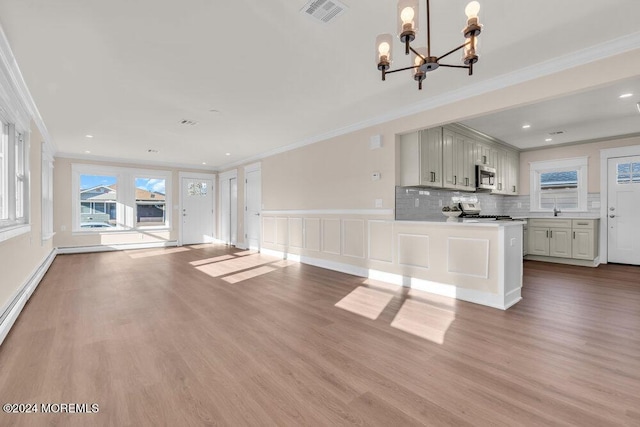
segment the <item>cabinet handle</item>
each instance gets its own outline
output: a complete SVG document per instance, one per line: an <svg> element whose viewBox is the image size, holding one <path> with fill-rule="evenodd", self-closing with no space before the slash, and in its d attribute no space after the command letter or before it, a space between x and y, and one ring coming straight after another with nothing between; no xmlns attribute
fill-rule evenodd
<svg viewBox="0 0 640 427"><path fill-rule="evenodd" d="M436 176L435 172L431 172L431 182L435 182L436 180Z"/></svg>
<svg viewBox="0 0 640 427"><path fill-rule="evenodd" d="M453 184L456 185L457 185L457 177L458 176L454 175L454 180Z"/></svg>
<svg viewBox="0 0 640 427"><path fill-rule="evenodd" d="M549 238L549 230L547 230L546 233L546 238Z"/></svg>
<svg viewBox="0 0 640 427"><path fill-rule="evenodd" d="M469 179L467 176L465 179L465 186L469 186Z"/></svg>
<svg viewBox="0 0 640 427"><path fill-rule="evenodd" d="M588 225L588 223L578 222L577 221L577 225Z"/></svg>
<svg viewBox="0 0 640 427"><path fill-rule="evenodd" d="M487 158L486 156L482 156L482 163L485 164L487 163Z"/></svg>
<svg viewBox="0 0 640 427"><path fill-rule="evenodd" d="M550 231L550 236L548 237L552 238L553 234L552 233L554 232Z"/></svg>
<svg viewBox="0 0 640 427"><path fill-rule="evenodd" d="M516 186L513 186L513 193L516 193Z"/></svg>
<svg viewBox="0 0 640 427"><path fill-rule="evenodd" d="M502 183L498 183L498 190L500 190L501 192L502 188Z"/></svg>
<svg viewBox="0 0 640 427"><path fill-rule="evenodd" d="M575 231L573 231L573 239L575 239L575 235L576 235Z"/></svg>

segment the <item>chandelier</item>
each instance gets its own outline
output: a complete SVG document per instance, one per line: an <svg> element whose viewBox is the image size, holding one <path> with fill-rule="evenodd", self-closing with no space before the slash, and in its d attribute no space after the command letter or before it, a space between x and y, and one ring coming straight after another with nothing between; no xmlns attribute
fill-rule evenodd
<svg viewBox="0 0 640 427"><path fill-rule="evenodd" d="M463 31L465 42L459 46L438 57L431 55L430 17L430 1L426 0L426 13L427 47L414 48L410 45L415 39L418 28L419 0L398 0L398 35L401 41L405 46L405 55L413 54L413 66L391 70L393 37L389 34L382 34L376 37L376 57L377 67L380 71L384 82L387 74L408 70L413 70L413 77L418 83L418 89L422 90L422 83L427 73L443 67L468 69L468 74L473 75L473 65L478 61L477 48L477 37L481 34L482 27L479 23L478 14L481 5L476 1L472 1L466 6L467 24ZM462 61L465 65L453 65L440 63L441 60L462 49L463 50Z"/></svg>

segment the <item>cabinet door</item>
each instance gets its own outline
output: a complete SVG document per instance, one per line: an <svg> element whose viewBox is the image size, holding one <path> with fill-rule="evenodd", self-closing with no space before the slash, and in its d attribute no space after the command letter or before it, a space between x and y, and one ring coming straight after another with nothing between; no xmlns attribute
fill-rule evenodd
<svg viewBox="0 0 640 427"><path fill-rule="evenodd" d="M474 145L474 141L464 137L463 142L463 151L464 149L463 163L462 184L465 190L475 190L476 183L475 182L475 166Z"/></svg>
<svg viewBox="0 0 640 427"><path fill-rule="evenodd" d="M520 167L519 160L519 153L515 152L508 152L507 156L508 168L508 177L507 181L508 185L506 194L513 195L519 195L519 173Z"/></svg>
<svg viewBox="0 0 640 427"><path fill-rule="evenodd" d="M442 171L443 187L453 189L457 187L457 160L458 154L456 137L455 133L447 129L443 129L442 146Z"/></svg>
<svg viewBox="0 0 640 427"><path fill-rule="evenodd" d="M424 185L435 187L442 187L443 180L442 173L442 127L430 129L421 132L421 178Z"/></svg>
<svg viewBox="0 0 640 427"><path fill-rule="evenodd" d="M494 166L496 169L496 189L491 192L497 194L505 194L507 186L506 179L506 153L504 150L494 149L492 154L494 159Z"/></svg>
<svg viewBox="0 0 640 427"><path fill-rule="evenodd" d="M572 254L572 236L570 228L549 228L549 256L567 258L571 258Z"/></svg>
<svg viewBox="0 0 640 427"><path fill-rule="evenodd" d="M592 260L595 258L594 247L595 247L594 240L594 231L591 229L574 229L573 233L572 252L572 258L579 259Z"/></svg>
<svg viewBox="0 0 640 427"><path fill-rule="evenodd" d="M536 255L549 256L549 228L534 227L530 226L528 228L529 237L528 238L528 255Z"/></svg>

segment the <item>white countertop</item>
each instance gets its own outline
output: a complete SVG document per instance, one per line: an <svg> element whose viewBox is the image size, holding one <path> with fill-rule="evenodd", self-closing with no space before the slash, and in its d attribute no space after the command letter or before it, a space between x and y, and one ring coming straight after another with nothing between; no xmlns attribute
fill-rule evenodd
<svg viewBox="0 0 640 427"><path fill-rule="evenodd" d="M464 222L457 218L453 222L444 217L440 219L436 218L430 218L423 220L395 220L399 223L418 224L426 224L440 226L455 226L488 227L498 228L499 227L522 226L524 221L515 220L511 221L500 221L478 222Z"/></svg>

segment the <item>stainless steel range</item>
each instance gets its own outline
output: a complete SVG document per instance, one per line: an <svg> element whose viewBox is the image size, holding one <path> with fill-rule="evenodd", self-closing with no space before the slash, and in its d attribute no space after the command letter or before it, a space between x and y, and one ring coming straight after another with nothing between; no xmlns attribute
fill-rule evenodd
<svg viewBox="0 0 640 427"><path fill-rule="evenodd" d="M511 216L505 215L481 215L481 208L479 202L460 202L459 206L462 213L460 216L463 222L479 222L502 221L509 221L513 220Z"/></svg>

